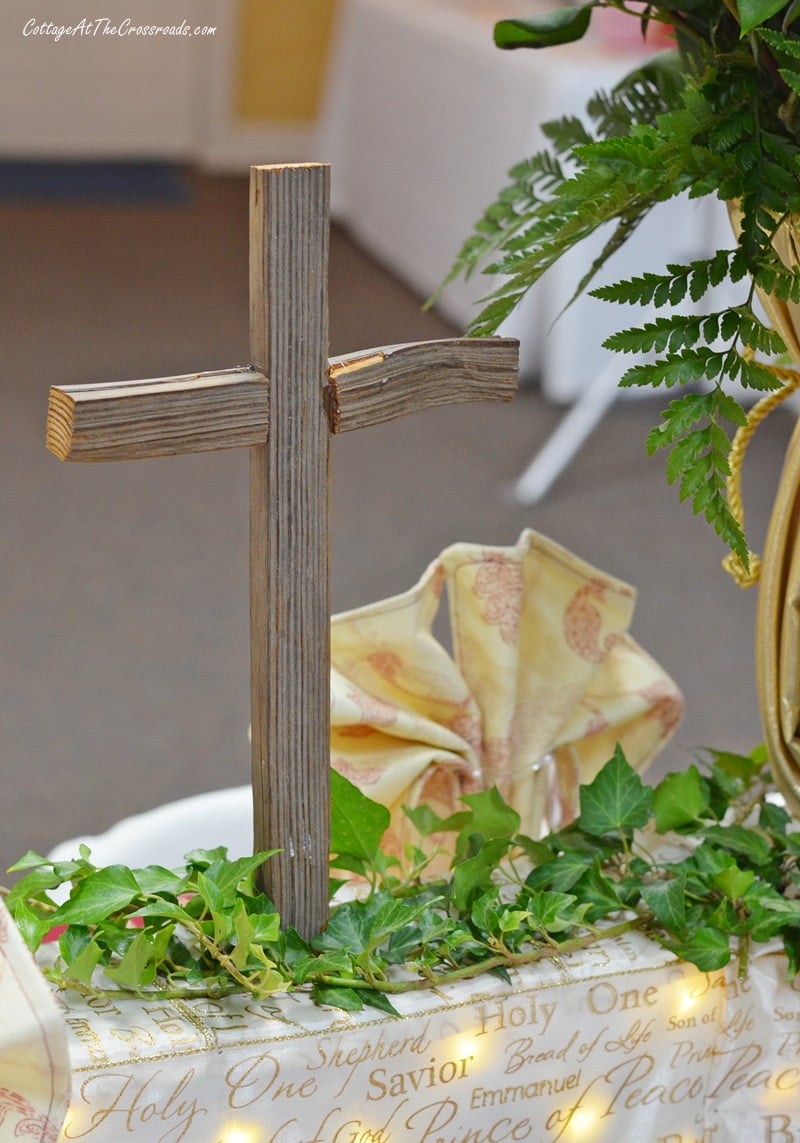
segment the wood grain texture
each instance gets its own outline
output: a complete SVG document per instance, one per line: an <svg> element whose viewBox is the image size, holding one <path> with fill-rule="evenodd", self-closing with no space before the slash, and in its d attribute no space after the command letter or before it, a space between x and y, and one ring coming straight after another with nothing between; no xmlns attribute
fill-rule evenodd
<svg viewBox="0 0 800 1143"><path fill-rule="evenodd" d="M376 424L432 406L471 401L510 401L518 388L519 344L516 339L498 338L459 338L383 347L341 357L329 363L325 400L331 431L339 433Z"/></svg>
<svg viewBox="0 0 800 1143"><path fill-rule="evenodd" d="M251 360L270 380L270 433L268 443L251 451L251 660L254 827L256 849L280 847L283 852L262 867L262 881L285 922L307 936L320 930L327 920L329 863L330 624L328 498L330 435L323 400L328 338L327 283L329 219L329 168L318 164L251 168Z"/></svg>
<svg viewBox="0 0 800 1143"><path fill-rule="evenodd" d="M248 446L266 441L268 434L268 387L264 375L252 369L232 369L227 371L148 380L50 388L46 445L60 460L81 461L126 460Z"/></svg>

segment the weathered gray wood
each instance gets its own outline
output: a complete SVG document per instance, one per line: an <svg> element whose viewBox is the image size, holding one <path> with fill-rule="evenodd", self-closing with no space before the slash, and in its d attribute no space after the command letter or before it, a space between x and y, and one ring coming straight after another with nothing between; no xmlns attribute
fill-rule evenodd
<svg viewBox="0 0 800 1143"><path fill-rule="evenodd" d="M264 374L245 368L167 378L50 388L46 445L60 460L83 461L125 460L256 445L268 437L268 388Z"/></svg>
<svg viewBox="0 0 800 1143"><path fill-rule="evenodd" d="M383 347L341 357L329 363L326 402L331 430L338 433L377 424L430 406L471 401L509 401L514 395L518 386L519 344L515 339L499 338L480 339L460 338Z"/></svg>
<svg viewBox="0 0 800 1143"><path fill-rule="evenodd" d="M252 760L256 848L282 845L282 852L263 867L265 886L285 921L307 936L320 930L327 920L329 863L330 635L328 508L329 433L323 398L328 338L327 287L329 216L329 168L318 164L251 169L250 301L252 362L270 378L270 440L251 451L251 628Z"/></svg>
<svg viewBox="0 0 800 1143"><path fill-rule="evenodd" d="M254 368L242 368L174 377L51 388L48 411L47 446L61 461L116 461L256 445L267 441L269 390L265 375ZM469 339L463 338L389 346L329 359L325 399L331 431L338 433L378 423L433 405L479 400L510 401L517 388L518 342L503 338Z"/></svg>
<svg viewBox="0 0 800 1143"><path fill-rule="evenodd" d="M329 694L328 465L330 432L373 424L434 404L477 399L509 399L516 384L517 344L507 339L456 340L384 347L327 362L327 286L329 169L313 164L251 169L250 303L252 364L249 368L183 377L59 388L52 390L47 445L63 460L112 460L240 446L251 447L251 645L254 820L256 848L283 850L264 867L263 879L286 923L309 935L321 929L327 918L329 827Z"/></svg>

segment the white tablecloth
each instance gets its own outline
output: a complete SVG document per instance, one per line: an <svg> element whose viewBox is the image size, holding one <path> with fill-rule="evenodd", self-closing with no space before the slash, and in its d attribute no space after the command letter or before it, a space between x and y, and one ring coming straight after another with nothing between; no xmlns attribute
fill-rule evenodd
<svg viewBox="0 0 800 1143"><path fill-rule="evenodd" d="M316 1007L304 992L265 998L102 1000L59 994L73 1072L73 1094L59 1143L80 1139L97 1143L305 1143L611 1143L792 1142L800 1137L800 980L785 982L786 959L760 945L753 949L746 978L739 979L735 962L724 971L702 973L634 931L569 956L511 971L509 984L491 975L393 998L403 1021L369 1009L354 1013ZM104 837L87 840L103 861L172 860L176 846L233 837L235 815L245 812L249 789L200 796L121 823ZM50 1045L61 1054L64 1028L50 1026ZM0 1125L1 1143L16 1138ZM248 847L242 828L236 852ZM53 1133L41 1135L41 1143L56 1143ZM56 1107L64 1113L63 1086Z"/></svg>
<svg viewBox="0 0 800 1143"><path fill-rule="evenodd" d="M66 1031L58 1005L41 975L0 897L0 1142L23 1139L36 1143L55 1143L60 1124L67 1110L70 1088L70 1070Z"/></svg>
<svg viewBox="0 0 800 1143"><path fill-rule="evenodd" d="M337 45L331 62L321 147L322 157L333 163L332 211L363 244L421 295L429 296L443 280L464 238L505 181L509 167L542 147L541 121L581 111L594 90L610 86L642 56L632 19L633 40L622 48L595 41L541 51L502 52L492 42L494 20L532 10L532 1L492 5L482 0L346 0L342 8ZM599 345L620 320L620 308L590 299L581 300L553 325L591 258L588 244L554 268L502 330L522 340L521 375L540 375L547 396L569 402L601 371L610 354ZM658 210L612 264L612 279L701 255L719 235L730 233L720 204L679 202ZM460 327L477 313L475 303L492 285L481 275L453 283L441 298L441 311Z"/></svg>

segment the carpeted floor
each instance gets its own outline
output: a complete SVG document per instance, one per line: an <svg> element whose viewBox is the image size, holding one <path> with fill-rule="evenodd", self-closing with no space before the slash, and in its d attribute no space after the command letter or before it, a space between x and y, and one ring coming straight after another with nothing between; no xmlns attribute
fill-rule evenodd
<svg viewBox="0 0 800 1143"><path fill-rule="evenodd" d="M182 795L248 781L247 456L237 452L112 465L59 465L42 444L49 384L155 376L241 364L247 359L247 180L190 176L190 194L176 202L121 204L0 201L0 245L3 261L0 343L2 347L0 637L0 860L4 868L28 847L42 849L78 832L97 832L125 815ZM509 501L508 486L561 415L528 391L509 406L453 406L338 438L334 442L332 583L335 609L348 608L409 587L440 548L457 539L510 544L524 527L536 528L640 588L634 635L669 669L688 695L688 716L658 768L686 765L695 746L747 749L761 737L751 667L755 595L741 592L720 570L721 545L665 485L662 462L645 458L643 440L660 407L649 400L619 402L542 505L524 510ZM331 352L448 334L449 328L337 230L332 237ZM778 412L759 433L747 464L746 497L753 540L760 544L793 417Z"/></svg>

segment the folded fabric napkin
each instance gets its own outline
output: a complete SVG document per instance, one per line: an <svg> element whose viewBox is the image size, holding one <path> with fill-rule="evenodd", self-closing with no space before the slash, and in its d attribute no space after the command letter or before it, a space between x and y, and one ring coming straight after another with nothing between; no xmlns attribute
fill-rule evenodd
<svg viewBox="0 0 800 1143"><path fill-rule="evenodd" d="M332 618L331 765L393 812L387 847L401 857L405 842L419 840L401 807L427 803L443 817L461 808L460 795L493 786L521 813L523 831L537 837L569 820L576 813L578 784L592 779L620 741L632 765L642 770L673 733L683 710L682 696L674 683L628 634L636 596L632 587L590 566L553 542L528 529L514 547L491 548L462 542L446 549L408 592ZM444 588L448 597L452 653L441 643L434 630Z"/></svg>

